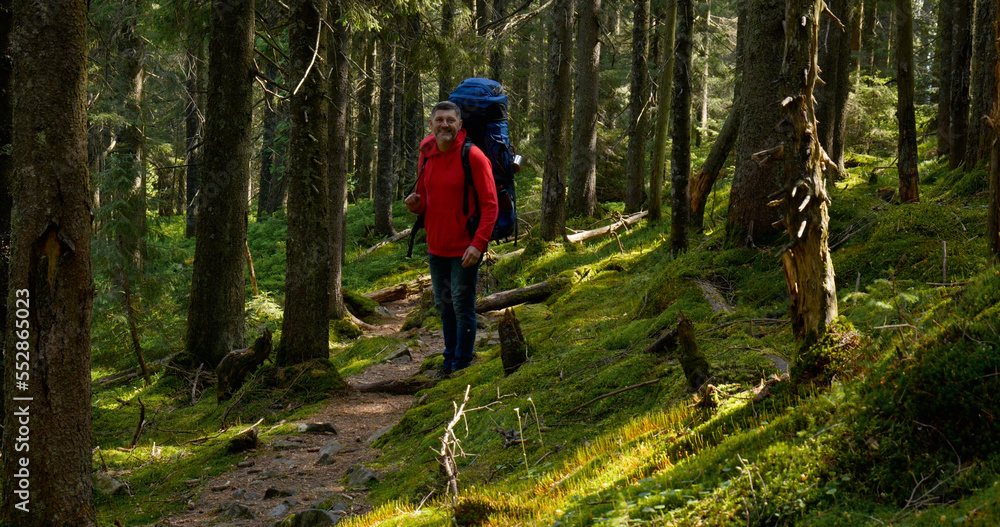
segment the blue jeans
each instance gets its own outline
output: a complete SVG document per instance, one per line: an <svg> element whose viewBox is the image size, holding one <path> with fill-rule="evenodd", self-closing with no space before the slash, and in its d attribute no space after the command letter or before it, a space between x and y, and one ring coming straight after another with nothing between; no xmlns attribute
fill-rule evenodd
<svg viewBox="0 0 1000 527"><path fill-rule="evenodd" d="M466 268L461 266L462 257L442 257L429 254L429 264L435 303L441 318L445 346L443 368L456 371L467 367L474 358L474 348L477 326L475 307L475 295L479 264Z"/></svg>

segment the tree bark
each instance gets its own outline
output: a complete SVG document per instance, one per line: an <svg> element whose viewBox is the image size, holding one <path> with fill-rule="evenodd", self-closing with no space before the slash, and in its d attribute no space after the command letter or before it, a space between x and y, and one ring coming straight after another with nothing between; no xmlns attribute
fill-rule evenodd
<svg viewBox="0 0 1000 527"><path fill-rule="evenodd" d="M910 0L895 0L896 18L898 22L896 51L898 96L897 101L897 116L899 132L897 165L899 178L899 194L901 203L919 203L916 126L914 102L913 37L913 18Z"/></svg>
<svg viewBox="0 0 1000 527"><path fill-rule="evenodd" d="M375 112L373 106L375 90L375 78L376 48L374 36L368 31L364 47L359 46L362 56L355 59L362 65L364 74L362 79L358 103L358 134L356 158L356 186L354 194L355 199L368 199L372 197L373 191L373 166L375 158ZM384 53L384 49L379 49L379 54Z"/></svg>
<svg viewBox="0 0 1000 527"><path fill-rule="evenodd" d="M566 198L566 168L568 153L571 87L573 0L555 0L552 13L552 29L550 37L550 53L548 61L549 78L547 111L548 123L543 177L540 233L542 240L551 241L565 236Z"/></svg>
<svg viewBox="0 0 1000 527"><path fill-rule="evenodd" d="M987 237L989 250L995 264L1000 264L1000 140L994 140L992 147L989 180L990 196L987 223ZM994 136L1000 138L1000 39L996 39L995 50L998 58L994 63L994 89L993 94L994 102L992 110L992 124ZM997 9L1000 13L1000 0L997 0Z"/></svg>
<svg viewBox="0 0 1000 527"><path fill-rule="evenodd" d="M501 348L501 358L505 377L513 374L527 359L527 344L523 336L519 320L512 309L507 309L498 323L498 332Z"/></svg>
<svg viewBox="0 0 1000 527"><path fill-rule="evenodd" d="M627 156L627 167L625 201L625 213L635 212L641 209L645 196L646 166L646 145L648 136L650 103L648 65L647 62L650 6L649 0L635 0L633 19L633 36L630 96L629 142Z"/></svg>
<svg viewBox="0 0 1000 527"><path fill-rule="evenodd" d="M677 21L676 30L677 44L675 48L672 108L671 187L672 201L670 253L676 256L688 250L689 195L688 188L691 166L691 86L690 73L692 50L693 0L677 0Z"/></svg>
<svg viewBox="0 0 1000 527"><path fill-rule="evenodd" d="M219 403L229 398L241 388L247 375L252 374L268 357L272 350L272 336L269 330L265 327L261 336L257 338L251 347L232 351L225 356L216 369L217 387L217 399Z"/></svg>
<svg viewBox="0 0 1000 527"><path fill-rule="evenodd" d="M320 71L313 71L315 57L325 57L326 39L321 25L326 13L326 2L322 0L297 0L289 4L291 26L289 36L290 78L297 88L291 95L290 104L288 218L286 297L281 339L276 356L276 364L283 366L329 356L330 235L329 190L327 167L328 120L327 89Z"/></svg>
<svg viewBox="0 0 1000 527"><path fill-rule="evenodd" d="M388 236L394 234L392 207L396 191L396 143L393 139L393 114L395 103L395 78L396 74L395 61L396 52L393 44L388 41L388 29L380 41L381 55L379 94L378 151L378 163L375 175L374 208L375 233L380 236Z"/></svg>
<svg viewBox="0 0 1000 527"><path fill-rule="evenodd" d="M690 201L690 228L701 231L704 227L704 214L709 194L716 182L728 156L736 141L738 126L741 118L738 106L734 104L703 165L693 177L689 185Z"/></svg>
<svg viewBox="0 0 1000 527"><path fill-rule="evenodd" d="M844 177L846 173L844 154L845 150L847 105L853 85L851 75L856 61L853 47L856 39L855 34L858 30L859 14L854 7L854 0L843 0L844 4L843 12L841 19L845 26L845 30L839 42L839 52L841 56L837 63L836 81L834 89L834 109L833 113L831 149L827 150L829 157L835 162L838 177Z"/></svg>
<svg viewBox="0 0 1000 527"><path fill-rule="evenodd" d="M760 163L752 155L776 146L780 141L779 123L782 117L774 80L780 76L784 37L783 26L784 2L777 0L752 0L745 6L746 33L743 64L744 70L740 88L741 122L737 138L735 168L729 203L726 228L727 245L744 246L762 241L767 242L778 234L773 224L779 219L776 209L766 207L770 196L778 190L782 171L780 163Z"/></svg>
<svg viewBox="0 0 1000 527"><path fill-rule="evenodd" d="M281 101L275 97L279 89L276 81L280 73L277 63L280 59L278 55L270 44L266 44L265 52L271 53L271 58L264 61L264 74L266 78L264 82L264 94L261 153L257 219L259 223L274 213L281 205L280 201L275 199L278 175L276 168L276 151L280 116L277 106ZM279 26L278 4L276 0L267 0L266 24L269 28Z"/></svg>
<svg viewBox="0 0 1000 527"><path fill-rule="evenodd" d="M444 101L448 99L451 91L455 86L452 74L452 56L448 53L443 53L438 56L438 101ZM453 41L452 28L455 14L454 9L454 4L455 0L442 0L441 5L441 24L440 33L442 42L449 42Z"/></svg>
<svg viewBox="0 0 1000 527"><path fill-rule="evenodd" d="M490 55L490 78L500 83L504 82L502 77L505 49L499 24L492 29L492 49ZM492 13L492 23L498 24L504 15L505 5L505 0L493 0Z"/></svg>
<svg viewBox="0 0 1000 527"><path fill-rule="evenodd" d="M196 198L200 185L200 175L202 163L201 152L203 117L200 104L202 96L200 68L204 61L204 40L203 29L198 22L199 17L194 16L194 0L189 1L189 19L187 28L185 58L185 138L186 144L184 161L186 173L186 237L190 238L195 236L197 221L197 203Z"/></svg>
<svg viewBox="0 0 1000 527"><path fill-rule="evenodd" d="M784 125L784 142L783 147L785 176L782 191L784 203L784 219L791 241L780 252L790 297L792 328L795 336L806 348L826 333L838 314L834 270L828 246L828 198L822 164L822 149L815 134L816 124L813 109L813 90L818 72L815 50L818 37L818 26L823 4L821 0L790 0L786 12L784 61L781 74L782 82Z"/></svg>
<svg viewBox="0 0 1000 527"><path fill-rule="evenodd" d="M13 105L11 76L13 67L11 55L11 8L12 0L0 0L0 145L12 144L12 109ZM11 189L13 170L10 152L4 149L0 151L0 247L10 248L12 202ZM6 323L8 311L9 275L9 251L0 251L0 322ZM6 415L4 383L4 362L0 355L0 416ZM6 326L0 334L0 350L3 350L6 336Z"/></svg>
<svg viewBox="0 0 1000 527"><path fill-rule="evenodd" d="M949 165L952 170L958 167L964 162L967 148L969 123L971 60L972 47L971 28L972 6L974 0L954 0L954 13L952 63L953 70L951 100L951 133L950 138L951 154L949 158Z"/></svg>
<svg viewBox="0 0 1000 527"><path fill-rule="evenodd" d="M571 162L568 185L567 211L570 215L593 217L596 211L597 202L596 193L596 161L597 117L599 110L599 71L600 53L599 28L600 0L578 0L577 69L572 139Z"/></svg>
<svg viewBox="0 0 1000 527"><path fill-rule="evenodd" d="M971 96L971 113L965 164L966 170L971 170L983 162L989 160L993 141L997 136L989 125L987 120L995 100L994 91L996 80L994 65L998 58L996 47L997 34L995 25L998 18L997 4L991 0L978 0L975 7L975 19L972 61Z"/></svg>
<svg viewBox="0 0 1000 527"><path fill-rule="evenodd" d="M670 94L674 71L673 67L677 9L676 0L671 0L665 7L661 17L658 52L661 66L657 97L657 119L655 127L654 142L652 156L652 167L649 186L649 218L651 222L658 222L662 215L662 194L666 161L666 143L669 130L669 106L667 102Z"/></svg>
<svg viewBox="0 0 1000 527"><path fill-rule="evenodd" d="M951 146L951 104L953 77L952 54L954 29L954 2L964 0L940 0L937 24L938 43L937 50L938 73L939 77L938 86L937 138L938 142L937 152L938 156L950 155L952 151Z"/></svg>
<svg viewBox="0 0 1000 527"><path fill-rule="evenodd" d="M209 42L209 75L206 113L203 178L198 200L198 221L187 334L186 349L198 361L213 369L230 350L244 347L245 269L244 255L246 242L247 210L246 200L249 182L252 141L252 88L255 72L253 65L253 2L249 0L213 0Z"/></svg>
<svg viewBox="0 0 1000 527"><path fill-rule="evenodd" d="M345 317L348 313L343 301L343 264L346 248L346 220L348 169L347 124L348 102L350 98L350 87L349 80L350 36L348 26L341 19L343 15L341 2L331 2L332 11L329 17L333 28L328 61L332 67L329 90L330 102L329 137L330 149L329 187L330 201L330 254L329 317L339 319Z"/></svg>
<svg viewBox="0 0 1000 527"><path fill-rule="evenodd" d="M13 83L12 131L13 201L9 307L6 323L5 372L13 372L4 378L3 498L0 523L22 527L90 527L96 525L91 476L92 452L90 333L93 296L91 205L88 171L86 119L87 3L82 0L13 1L12 43Z"/></svg>

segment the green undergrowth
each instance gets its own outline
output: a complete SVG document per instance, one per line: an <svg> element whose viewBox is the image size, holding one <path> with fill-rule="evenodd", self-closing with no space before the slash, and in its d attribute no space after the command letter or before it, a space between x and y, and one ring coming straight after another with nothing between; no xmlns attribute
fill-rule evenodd
<svg viewBox="0 0 1000 527"><path fill-rule="evenodd" d="M709 201L704 233L692 234L690 252L672 258L664 244L669 221L640 224L579 245L541 242L529 212L520 241L490 246L499 257L486 259L481 270L489 293L559 278L569 283L545 301L514 308L528 345L528 361L508 377L503 372L498 343L482 337L473 366L416 395L402 420L374 444L382 454L368 464L380 474L367 496L372 512L341 521L349 527L376 526L801 525L805 526L1000 524L1000 415L1000 271L985 258L985 197L964 173L951 172L935 160L922 163L921 204L898 205L880 200L869 175L887 160L857 153L847 178L831 184L830 235L840 316L833 332L811 349L829 365L811 384L777 381L775 375L800 353L788 322L788 297L779 255L784 240L753 249L725 247L723 227L729 181L721 180ZM149 525L205 488L203 482L243 458L225 452L225 440L258 420L263 440L291 431L285 421L307 417L340 388L323 372L335 368L346 377L363 371L403 345L418 345L417 333L365 338L335 320L331 359L304 370L280 370L268 364L228 401L218 405L213 387L191 397L191 374L158 373L151 388L138 381L94 389L95 465L127 481L127 494L97 498L102 521L119 518L127 525ZM382 239L371 234L371 202L365 200L349 208L345 285L363 310L359 295L427 273L420 235L412 259L405 259L406 240L364 252ZM280 330L284 254L281 216L250 226L250 243L263 293L248 297L248 325ZM711 404L696 404L675 351L646 352L648 347L683 314L692 319L699 348L710 364ZM449 496L440 462L443 434L468 392L464 413L455 425L459 496ZM609 203L602 222L570 220L572 229L583 230L609 223L623 213L621 204ZM140 397L150 421L134 449L128 451L140 410ZM396 209L396 229L408 228L413 216ZM183 242L173 265L186 267ZM430 316L423 329L437 332L440 323ZM441 359L435 355L421 369L435 368ZM501 257L521 248L521 256Z"/></svg>

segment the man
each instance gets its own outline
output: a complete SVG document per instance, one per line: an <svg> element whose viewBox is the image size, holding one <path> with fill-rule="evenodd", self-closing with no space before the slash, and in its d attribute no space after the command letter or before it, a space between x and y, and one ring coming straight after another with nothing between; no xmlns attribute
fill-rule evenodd
<svg viewBox="0 0 1000 527"><path fill-rule="evenodd" d="M404 199L410 212L424 215L424 225L427 235L430 271L436 307L441 317L445 345L443 366L437 377L445 377L468 366L473 361L476 332L475 295L479 263L491 236L498 211L496 190L490 161L478 147L471 145L468 157L474 190L466 187L465 173L461 157L467 131L462 128L461 111L455 103L446 101L436 104L432 111L430 122L432 133L422 141L420 149L419 172L415 191ZM478 228L470 235L470 219L479 216ZM468 193L468 212L463 212L464 193Z"/></svg>

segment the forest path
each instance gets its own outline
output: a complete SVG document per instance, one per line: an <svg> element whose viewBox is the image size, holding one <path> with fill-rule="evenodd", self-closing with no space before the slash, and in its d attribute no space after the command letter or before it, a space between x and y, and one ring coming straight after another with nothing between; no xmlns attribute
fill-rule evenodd
<svg viewBox="0 0 1000 527"><path fill-rule="evenodd" d="M295 433L271 439L246 456L245 461L207 482L198 496L188 502L188 510L163 519L156 525L171 526L209 525L233 527L270 527L290 514L306 510L325 500L332 500L339 514L357 515L371 509L366 490L345 485L344 480L350 468L374 460L380 452L370 446L373 440L399 422L413 402L413 396L378 393L363 393L352 390L330 398L316 413L292 424L332 423L338 433ZM423 361L444 348L440 333L419 329L410 332L418 344L410 347L411 361L398 364L381 362L346 380L353 386L410 377L418 372ZM418 305L419 295L384 305L394 316L384 317L378 328L362 337L398 334L407 313ZM317 465L321 449L335 442L343 447L334 454L330 465Z"/></svg>

